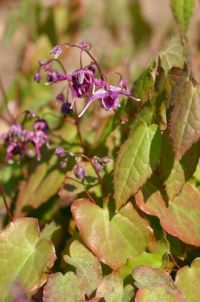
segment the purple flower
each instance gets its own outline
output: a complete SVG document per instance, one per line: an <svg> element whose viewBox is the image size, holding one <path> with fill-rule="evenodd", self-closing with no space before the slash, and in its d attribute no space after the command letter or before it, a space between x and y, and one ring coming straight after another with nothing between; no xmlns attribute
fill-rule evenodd
<svg viewBox="0 0 200 302"><path fill-rule="evenodd" d="M56 97L56 100L60 102L64 102L65 101L65 97L63 93L59 93Z"/></svg>
<svg viewBox="0 0 200 302"><path fill-rule="evenodd" d="M74 168L74 173L76 177L82 181L85 177L86 176L86 172L84 168L83 167L79 165L75 165Z"/></svg>
<svg viewBox="0 0 200 302"><path fill-rule="evenodd" d="M33 127L34 131L36 131L40 130L47 134L49 131L49 127L47 121L44 119L38 119L34 122Z"/></svg>
<svg viewBox="0 0 200 302"><path fill-rule="evenodd" d="M38 83L41 81L41 76L40 72L36 72L34 75L34 81Z"/></svg>
<svg viewBox="0 0 200 302"><path fill-rule="evenodd" d="M91 48L91 44L87 41L80 41L79 44L83 49L89 50Z"/></svg>
<svg viewBox="0 0 200 302"><path fill-rule="evenodd" d="M94 77L95 70L93 66L92 65L84 68L79 69L68 75L68 80L69 80L72 93L73 101L71 107L72 108L77 98L89 97L91 94L91 90L95 90Z"/></svg>
<svg viewBox="0 0 200 302"><path fill-rule="evenodd" d="M105 165L107 164L112 160L107 156L103 157L101 159L102 164Z"/></svg>
<svg viewBox="0 0 200 302"><path fill-rule="evenodd" d="M67 160L62 161L60 163L60 167L63 169L67 167Z"/></svg>
<svg viewBox="0 0 200 302"><path fill-rule="evenodd" d="M62 147L57 147L55 150L55 154L60 157L64 157L66 154L65 149Z"/></svg>
<svg viewBox="0 0 200 302"><path fill-rule="evenodd" d="M60 55L62 52L62 46L60 45L56 45L51 51L51 55L54 56L55 59L57 59Z"/></svg>
<svg viewBox="0 0 200 302"><path fill-rule="evenodd" d="M47 80L46 84L51 84L56 83L60 81L64 81L64 80L68 79L68 75L62 74L58 71L56 70L49 70L47 74Z"/></svg>
<svg viewBox="0 0 200 302"><path fill-rule="evenodd" d="M100 158L96 156L94 156L92 160L92 162L95 168L98 172L101 172L106 164L110 162L110 158L107 156Z"/></svg>
<svg viewBox="0 0 200 302"><path fill-rule="evenodd" d="M41 130L36 130L38 131L29 132L27 136L28 141L32 143L34 145L37 159L40 160L41 158L41 149L43 145L47 145L45 146L49 147L49 141L47 136L46 133Z"/></svg>
<svg viewBox="0 0 200 302"><path fill-rule="evenodd" d="M110 85L108 88L109 89L101 88L94 92L94 93L89 99L86 105L83 110L79 115L79 117L81 117L92 103L96 100L99 99L101 100L101 103L105 110L115 110L119 105L119 98L118 100L119 95L123 95L127 96L132 97L132 94L129 92L119 87Z"/></svg>
<svg viewBox="0 0 200 302"><path fill-rule="evenodd" d="M23 149L22 145L20 143L16 142L12 142L7 146L6 153L6 161L10 161L14 156L18 155L22 155Z"/></svg>
<svg viewBox="0 0 200 302"><path fill-rule="evenodd" d="M72 111L71 106L72 105L68 102L64 102L61 106L61 112L65 118L67 115L68 114Z"/></svg>

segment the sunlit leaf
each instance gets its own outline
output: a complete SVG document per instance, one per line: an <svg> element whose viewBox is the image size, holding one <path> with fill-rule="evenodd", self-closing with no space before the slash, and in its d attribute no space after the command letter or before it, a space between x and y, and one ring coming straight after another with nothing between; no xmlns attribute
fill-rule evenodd
<svg viewBox="0 0 200 302"><path fill-rule="evenodd" d="M177 22L183 32L186 32L188 28L190 21L190 19L193 13L195 6L195 0L171 0L171 3L172 11Z"/></svg>
<svg viewBox="0 0 200 302"><path fill-rule="evenodd" d="M76 268L76 273L82 283L82 285L87 296L90 296L93 291L97 288L98 284L102 277L102 273L101 266L99 262L95 256L86 248L78 241L74 241L70 246L70 256L64 256L64 260L68 263L72 265Z"/></svg>
<svg viewBox="0 0 200 302"><path fill-rule="evenodd" d="M199 281L200 279L200 258L197 258L192 262L191 267L186 266L182 268L178 271L176 275L176 279L175 283L177 287L181 290L184 295L186 299L186 301L197 302L199 301L200 293Z"/></svg>
<svg viewBox="0 0 200 302"><path fill-rule="evenodd" d="M156 289L161 288L167 293L170 294L178 299L178 301L183 302L185 301L183 294L181 293L174 283L174 282L171 277L168 273L162 270L154 268L150 268L152 267L145 265L144 265L136 267L133 271L133 277L136 281L135 285L139 288L144 288L152 290Z"/></svg>
<svg viewBox="0 0 200 302"><path fill-rule="evenodd" d="M200 108L200 93L198 89L194 85L190 79L182 78L178 83L174 89L172 93L172 97L171 101L174 106L171 116L170 123L170 130L175 150L176 156L179 160L183 156L188 149L200 138L200 114L199 116Z"/></svg>
<svg viewBox="0 0 200 302"><path fill-rule="evenodd" d="M52 243L46 239L41 239L37 220L33 218L25 218L21 219L18 219L13 222L4 230L0 234L0 268L1 266L0 275L0 302L8 301L11 293L10 289L17 280L24 289L28 292L32 292L43 285L48 276L48 271L53 265L55 258L55 251Z"/></svg>
<svg viewBox="0 0 200 302"><path fill-rule="evenodd" d="M149 224L139 216L137 212L130 203L129 203L119 211L119 213L110 218L108 208L103 209L85 199L76 200L72 205L72 211L75 222L79 229L81 236L88 247L91 249L98 259L107 264L113 269L117 269L126 263L128 257L138 255L144 251L149 242L153 241L152 233Z"/></svg>
<svg viewBox="0 0 200 302"><path fill-rule="evenodd" d="M165 291L165 289L161 287L159 287L152 290L148 289L139 289L136 293L135 302L155 302L159 301L166 302L181 302L181 300L180 300L173 295ZM183 300L182 302L184 302Z"/></svg>
<svg viewBox="0 0 200 302"><path fill-rule="evenodd" d="M64 275L61 273L57 273L50 275L47 283L44 288L43 297L43 302L53 302L57 301L62 302L73 302L84 301L84 292L81 287L81 282L77 276L72 272L69 272Z"/></svg>
<svg viewBox="0 0 200 302"><path fill-rule="evenodd" d="M105 276L101 282L100 283L97 290L96 297L100 298L104 298L106 302L114 302L118 301L119 302L129 302L133 298L134 292L132 286L128 286L124 288L123 287L123 281L119 274L115 273L110 274L112 275Z"/></svg>
<svg viewBox="0 0 200 302"><path fill-rule="evenodd" d="M176 237L189 244L193 245L200 246L200 193L192 184L186 183L182 190L180 195L176 196L173 200L173 202L169 202L168 208L166 205L161 194L152 183L148 183L143 189L143 193L141 190L136 196L136 201L141 210L148 214L157 216L160 220L160 222L164 230Z"/></svg>
<svg viewBox="0 0 200 302"><path fill-rule="evenodd" d="M146 181L151 175L159 160L160 155L161 143L161 137L158 125L147 126L143 121L132 133L126 142L122 146L119 151L115 166L114 174L114 178L115 198L116 208L118 209L125 204L131 195L135 194L138 190Z"/></svg>
<svg viewBox="0 0 200 302"><path fill-rule="evenodd" d="M172 38L168 45L166 49L161 52L160 53L160 58L162 66L166 73L173 67L178 67L182 68L184 63L184 57L183 46L182 46L180 38L175 36L175 37Z"/></svg>

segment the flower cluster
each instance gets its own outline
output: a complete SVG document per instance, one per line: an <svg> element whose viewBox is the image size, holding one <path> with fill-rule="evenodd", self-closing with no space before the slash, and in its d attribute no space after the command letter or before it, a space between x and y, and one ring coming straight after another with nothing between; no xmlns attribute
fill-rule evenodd
<svg viewBox="0 0 200 302"><path fill-rule="evenodd" d="M104 166L110 162L110 158L107 156L102 157L102 158L95 156L91 159L90 159L86 156L82 154L75 154L71 152L67 152L63 147L57 147L55 150L55 154L61 159L61 163L60 163L62 168L65 168L67 165L68 160L70 156L75 157L82 157L91 163L91 164L97 173L101 172L104 168ZM79 179L80 179L82 182L86 175L86 172L83 166L81 166L77 161L74 166L74 175Z"/></svg>
<svg viewBox="0 0 200 302"><path fill-rule="evenodd" d="M49 148L49 141L48 136L49 128L47 122L43 119L37 118L34 122L32 126L32 130L31 131L27 129L21 124L13 124L10 128L7 133L2 134L0 138L2 142L6 145L6 161L9 162L15 157L18 156L21 160L25 154L30 154L34 148L35 152L34 152L38 160L42 159L41 158L41 148L44 144Z"/></svg>
<svg viewBox="0 0 200 302"><path fill-rule="evenodd" d="M90 52L91 46L86 42L83 41L78 44L73 44L65 43L61 45L57 45L52 49L51 53L54 58L49 60L45 62L40 62L39 71L35 74L34 78L36 82L40 82L41 78L41 69L46 73L46 84L52 84L63 81L68 84L63 88L67 88L67 98L62 92L57 96L57 100L61 101L61 111L65 117L71 110L72 110L76 101L81 98L86 98L87 101L82 111L79 115L80 118L92 103L97 100L100 100L102 107L106 110L115 110L119 105L119 96L121 95L126 96L135 100L139 99L134 98L131 93L128 89L126 81L122 79L120 74L120 80L116 86L110 84L107 80L107 76L103 74L99 65ZM80 68L70 73L66 72L65 69L58 59L63 50L64 46L70 47L76 47L80 49ZM87 53L91 59L91 64L83 67L82 60L82 56L83 52ZM53 67L53 63L54 61L58 62L61 67L61 72ZM71 101L68 100L69 90L71 93Z"/></svg>

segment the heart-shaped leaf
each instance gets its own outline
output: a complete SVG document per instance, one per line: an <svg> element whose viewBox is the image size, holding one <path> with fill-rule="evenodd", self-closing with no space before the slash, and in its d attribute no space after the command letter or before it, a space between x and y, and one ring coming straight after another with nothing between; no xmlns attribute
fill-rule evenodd
<svg viewBox="0 0 200 302"><path fill-rule="evenodd" d="M81 287L81 282L77 276L72 272L69 272L64 275L60 273L57 273L50 275L47 283L44 288L43 295L43 302L53 302L57 301L62 302L73 302L84 301L85 295L84 297L84 292Z"/></svg>
<svg viewBox="0 0 200 302"><path fill-rule="evenodd" d="M173 110L171 114L170 123L170 130L177 160L180 159L186 152L200 137L200 114L199 116L200 108L200 93L198 89L194 85L192 81L186 78L182 77L175 86L172 95L171 101L174 106Z"/></svg>
<svg viewBox="0 0 200 302"><path fill-rule="evenodd" d="M76 273L79 278L82 282L82 286L87 296L90 296L93 291L97 288L98 284L102 277L102 271L100 263L94 255L78 241L74 241L70 246L70 256L64 256L64 260L68 263L76 267Z"/></svg>
<svg viewBox="0 0 200 302"><path fill-rule="evenodd" d="M184 295L186 299L186 301L197 302L199 301L200 293L199 281L200 279L200 258L197 258L192 262L191 267L186 266L182 268L177 272L176 279L175 283L180 290L181 290Z"/></svg>
<svg viewBox="0 0 200 302"><path fill-rule="evenodd" d="M157 125L148 126L143 122L134 129L131 135L128 139L122 146L119 151L115 166L114 175L114 184L115 196L116 208L118 209L125 204L131 195L135 194L151 175L159 160L160 155L161 143L161 137L159 129Z"/></svg>
<svg viewBox="0 0 200 302"><path fill-rule="evenodd" d="M143 219L139 215L133 207L131 203L129 203L119 211L119 213L110 218L109 212L107 208L103 209L85 199L76 200L72 205L72 212L75 222L79 229L81 236L86 244L101 261L107 264L113 269L117 269L126 263L128 257L137 255L143 252L149 243L154 240L149 224Z"/></svg>
<svg viewBox="0 0 200 302"><path fill-rule="evenodd" d="M18 219L13 222L4 230L0 234L0 302L9 301L11 290L16 281L28 292L32 292L44 284L48 276L48 271L53 265L55 258L55 252L52 242L46 239L41 239L37 220L33 218L25 218L21 219Z"/></svg>
<svg viewBox="0 0 200 302"><path fill-rule="evenodd" d="M190 183L186 183L183 188L181 194L174 198L172 203L170 201L168 208L166 205L161 194L157 189L156 186L149 182L148 182L142 190L136 194L136 201L141 210L148 214L157 216L160 220L160 222L165 231L177 237L183 241L189 244L200 246L200 192L196 189Z"/></svg>
<svg viewBox="0 0 200 302"><path fill-rule="evenodd" d="M100 283L97 290L96 297L101 298L105 298L103 299L107 302L117 302L115 301L122 302L128 302L132 300L134 293L133 288L130 284L124 288L123 287L123 281L119 274L113 272L112 274L105 276L101 282Z"/></svg>

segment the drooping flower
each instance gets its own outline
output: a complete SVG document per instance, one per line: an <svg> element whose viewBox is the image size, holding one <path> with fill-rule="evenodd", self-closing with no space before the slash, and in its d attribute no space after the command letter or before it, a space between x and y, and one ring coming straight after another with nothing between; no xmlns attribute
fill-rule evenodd
<svg viewBox="0 0 200 302"><path fill-rule="evenodd" d="M69 102L64 102L61 106L61 112L65 118L72 110L71 105Z"/></svg>
<svg viewBox="0 0 200 302"><path fill-rule="evenodd" d="M55 150L55 154L59 157L64 157L66 154L65 149L62 147L57 147Z"/></svg>
<svg viewBox="0 0 200 302"><path fill-rule="evenodd" d="M102 107L106 110L115 110L119 105L119 96L122 95L127 96L133 98L132 93L121 88L122 87L115 86L110 85L108 88L109 89L101 88L95 91L91 97L89 99L81 113L80 112L79 117L81 117L92 103L96 100L99 99L101 100ZM136 101L137 99L134 98Z"/></svg>
<svg viewBox="0 0 200 302"><path fill-rule="evenodd" d="M62 52L62 46L60 45L56 45L51 51L51 55L56 59L59 57Z"/></svg>
<svg viewBox="0 0 200 302"><path fill-rule="evenodd" d="M49 127L47 121L44 119L38 119L34 122L33 127L33 128L35 131L39 131L40 130L47 134L49 131Z"/></svg>
<svg viewBox="0 0 200 302"><path fill-rule="evenodd" d="M34 81L38 83L41 81L41 73L40 72L36 72L34 75Z"/></svg>
<svg viewBox="0 0 200 302"><path fill-rule="evenodd" d="M103 170L104 166L110 162L110 158L107 156L101 158L97 156L94 156L92 160L92 162L95 168L98 172L101 172Z"/></svg>
<svg viewBox="0 0 200 302"><path fill-rule="evenodd" d="M8 144L6 151L6 161L9 162L14 157L17 155L18 155L22 156L23 154L23 145L18 142L12 142Z"/></svg>
<svg viewBox="0 0 200 302"><path fill-rule="evenodd" d="M76 177L82 181L85 177L86 176L86 172L84 168L81 166L77 164L77 165L74 166L74 173Z"/></svg>

